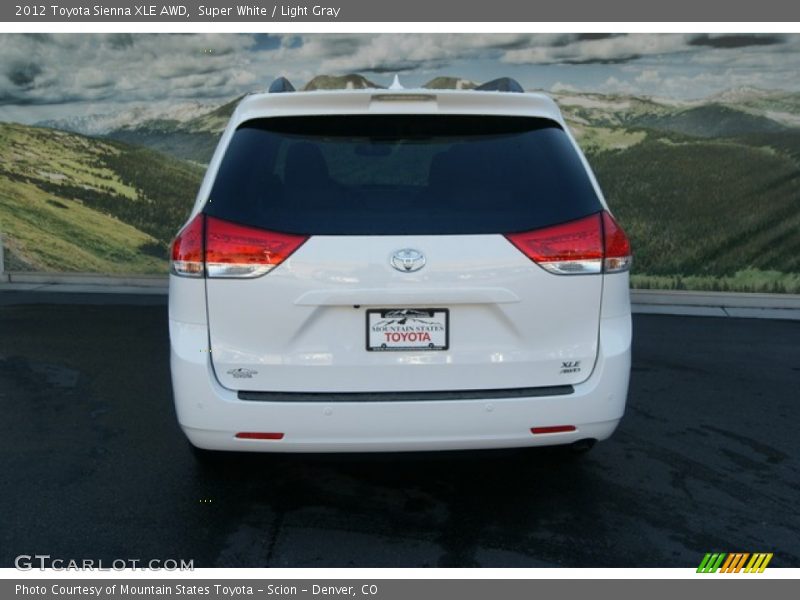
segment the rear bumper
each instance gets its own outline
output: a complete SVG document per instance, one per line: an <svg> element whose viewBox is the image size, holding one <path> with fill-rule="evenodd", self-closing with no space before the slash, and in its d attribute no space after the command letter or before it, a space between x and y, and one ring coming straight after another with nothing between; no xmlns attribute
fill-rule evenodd
<svg viewBox="0 0 800 600"><path fill-rule="evenodd" d="M599 353L592 375L584 382L575 386L572 394L564 395L432 401L426 400L387 402L262 402L238 399L237 392L221 387L213 373L208 352L208 334L205 326L170 321L172 378L176 410L180 424L191 443L200 448L219 450L269 452L376 452L506 448L566 444L588 438L603 440L612 434L624 412L630 371L631 315L601 319ZM285 434L278 440L238 439L237 432L272 432ZM573 425L576 431L532 435L531 427Z"/></svg>

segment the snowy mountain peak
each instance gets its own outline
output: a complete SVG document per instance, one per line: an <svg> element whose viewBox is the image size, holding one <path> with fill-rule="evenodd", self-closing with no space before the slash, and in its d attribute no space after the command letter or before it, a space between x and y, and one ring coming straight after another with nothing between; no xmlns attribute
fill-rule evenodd
<svg viewBox="0 0 800 600"><path fill-rule="evenodd" d="M67 118L46 120L36 123L37 126L59 129L92 136L104 135L116 130L134 128L145 123L155 121L171 121L182 123L204 115L217 108L217 104L211 104L195 102L186 102L177 104L160 106L144 105L136 105L111 113L76 115Z"/></svg>

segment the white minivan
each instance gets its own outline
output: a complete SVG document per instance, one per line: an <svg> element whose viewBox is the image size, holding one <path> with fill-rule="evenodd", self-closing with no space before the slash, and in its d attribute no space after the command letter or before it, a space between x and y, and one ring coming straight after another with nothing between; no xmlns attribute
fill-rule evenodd
<svg viewBox="0 0 800 600"><path fill-rule="evenodd" d="M172 247L169 299L172 380L178 421L192 445L197 449L266 452L350 452L476 449L563 445L583 450L611 435L624 413L630 372L631 318L629 295L630 244L609 211L590 168L553 101L542 94L524 93L513 80L497 80L473 90L377 89L297 92L282 78L268 92L247 95L234 112L210 164L193 209Z"/></svg>

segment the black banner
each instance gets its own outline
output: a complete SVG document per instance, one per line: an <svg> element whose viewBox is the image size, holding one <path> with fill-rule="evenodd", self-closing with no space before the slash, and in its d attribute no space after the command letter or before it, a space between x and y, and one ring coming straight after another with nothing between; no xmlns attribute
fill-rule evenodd
<svg viewBox="0 0 800 600"><path fill-rule="evenodd" d="M558 2L522 2L515 0L432 2L425 0L405 0L401 2L381 2L374 0L319 0L315 2L298 1L281 3L268 0L196 0L173 3L132 2L121 0L44 0L40 2L14 2L0 5L1 21L42 23L49 22L355 22L665 22L800 22L800 4L777 0L762 0L757 3L735 0L723 3L713 0L674 0L670 2L642 2L638 0L606 0L602 2L587 0L562 0Z"/></svg>
<svg viewBox="0 0 800 600"><path fill-rule="evenodd" d="M485 600L493 598L508 600L550 597L555 598L584 598L613 593L624 598L647 598L651 600L682 598L707 598L724 596L728 600L735 600L759 596L773 598L794 597L797 586L795 581L786 579L768 579L763 576L743 576L699 575L693 579L574 580L506 579L484 580L367 579L294 580L268 579L207 580L203 579L127 579L79 580L75 579L7 580L0 583L0 597L6 599L15 598L73 600L96 598L105 600L135 598L139 600L153 600L167 598L184 598L188 600L248 599L293 600L340 600L347 597L362 600L421 600L434 599Z"/></svg>

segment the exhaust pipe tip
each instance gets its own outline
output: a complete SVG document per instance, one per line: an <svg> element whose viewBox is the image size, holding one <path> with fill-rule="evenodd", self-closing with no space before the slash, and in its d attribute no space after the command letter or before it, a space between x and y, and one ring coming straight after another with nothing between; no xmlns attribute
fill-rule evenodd
<svg viewBox="0 0 800 600"><path fill-rule="evenodd" d="M573 454L578 455L584 454L590 451L593 447L596 444L597 440L593 438L586 438L574 442L570 445L570 449Z"/></svg>

